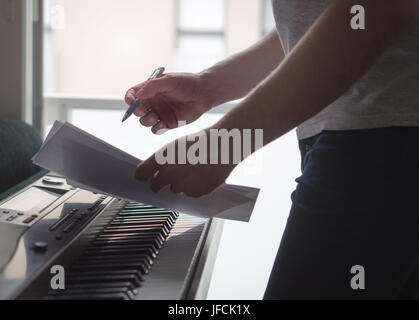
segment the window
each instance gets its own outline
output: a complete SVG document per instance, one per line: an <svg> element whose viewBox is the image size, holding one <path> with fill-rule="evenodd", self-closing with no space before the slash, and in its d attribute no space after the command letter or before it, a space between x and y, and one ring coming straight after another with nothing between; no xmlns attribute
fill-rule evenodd
<svg viewBox="0 0 419 320"><path fill-rule="evenodd" d="M272 30L275 26L275 21L273 13L272 4L272 0L261 0L263 1L262 8L262 34L265 34Z"/></svg>
<svg viewBox="0 0 419 320"><path fill-rule="evenodd" d="M174 63L176 71L191 72L199 72L219 61L224 58L226 54L225 43L225 29L226 7L225 0L178 0L177 13L177 44Z"/></svg>

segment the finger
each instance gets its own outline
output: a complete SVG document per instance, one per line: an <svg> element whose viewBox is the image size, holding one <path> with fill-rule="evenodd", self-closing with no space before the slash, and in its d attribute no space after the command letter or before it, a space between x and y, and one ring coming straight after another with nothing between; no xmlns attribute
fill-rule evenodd
<svg viewBox="0 0 419 320"><path fill-rule="evenodd" d="M162 135L168 131L167 125L166 125L164 121L161 121L152 127L152 132L157 135Z"/></svg>
<svg viewBox="0 0 419 320"><path fill-rule="evenodd" d="M142 181L148 180L151 177L159 170L159 167L156 161L155 156L156 155L153 155L145 161L138 165L136 169L135 175L137 180Z"/></svg>
<svg viewBox="0 0 419 320"><path fill-rule="evenodd" d="M125 102L129 105L131 105L136 99L135 95L143 86L144 88L145 83L141 83L129 89L126 93L125 98Z"/></svg>
<svg viewBox="0 0 419 320"><path fill-rule="evenodd" d="M148 127L152 127L156 125L159 121L159 116L154 112L150 112L145 116L140 119L140 123L144 126Z"/></svg>
<svg viewBox="0 0 419 320"><path fill-rule="evenodd" d="M177 79L171 76L164 76L164 77L147 81L143 87L135 94L136 98L143 99L149 99L160 93L165 93L170 92L176 88L177 84Z"/></svg>
<svg viewBox="0 0 419 320"><path fill-rule="evenodd" d="M168 176L161 171L158 171L153 177L150 182L150 186L153 192L158 192L162 189L167 185L169 184L168 177Z"/></svg>
<svg viewBox="0 0 419 320"><path fill-rule="evenodd" d="M171 185L171 191L176 194L179 194L184 192L185 188L185 184L184 184L183 180L176 180L178 181L174 181Z"/></svg>
<svg viewBox="0 0 419 320"><path fill-rule="evenodd" d="M125 96L125 101L127 105L131 105L136 99L135 96L136 91L131 88L131 89L128 90Z"/></svg>
<svg viewBox="0 0 419 320"><path fill-rule="evenodd" d="M159 95L157 100L157 98L153 100L153 112L154 112L158 115L160 120L165 123L167 129L174 129L178 127L178 122L177 117L172 107L169 102L166 101L163 95Z"/></svg>
<svg viewBox="0 0 419 320"><path fill-rule="evenodd" d="M196 190L185 190L184 192L186 196L190 197L191 198L199 198L203 196L205 194Z"/></svg>
<svg viewBox="0 0 419 320"><path fill-rule="evenodd" d="M151 105L149 100L144 100L146 101L142 101L139 107L135 110L134 114L138 117L142 117L148 114L151 108Z"/></svg>

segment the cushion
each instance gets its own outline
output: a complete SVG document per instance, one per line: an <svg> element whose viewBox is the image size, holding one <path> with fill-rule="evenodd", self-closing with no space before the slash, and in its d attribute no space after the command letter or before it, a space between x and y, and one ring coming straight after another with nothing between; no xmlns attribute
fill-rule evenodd
<svg viewBox="0 0 419 320"><path fill-rule="evenodd" d="M42 140L38 132L32 127L23 122L6 119L0 119L0 193L1 193L27 179L40 171L42 169L32 164L31 159L39 149L42 144Z"/></svg>

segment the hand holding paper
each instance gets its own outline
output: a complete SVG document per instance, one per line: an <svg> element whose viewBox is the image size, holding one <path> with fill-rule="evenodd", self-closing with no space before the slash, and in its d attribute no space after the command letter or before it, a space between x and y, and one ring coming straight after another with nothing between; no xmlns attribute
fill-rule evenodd
<svg viewBox="0 0 419 320"><path fill-rule="evenodd" d="M254 206L260 189L228 185L225 184L211 194L200 198L191 198L184 195L175 195L167 187L157 194L150 189L148 182L140 182L135 179L135 170L140 160L69 124L56 122L38 154L33 159L34 163L47 169L58 173L66 177L70 184L86 189L124 199L157 206L189 214L208 218L215 217L243 221L249 221Z"/></svg>
<svg viewBox="0 0 419 320"><path fill-rule="evenodd" d="M211 193L224 183L232 171L237 166L234 164L219 164L215 165L211 164L210 152L206 152L208 147L207 143L209 140L210 133L202 130L198 135L184 136L168 144L139 165L136 171L137 180L144 181L150 180L150 186L153 191L157 192L169 185L172 192L178 194L183 193L190 197L201 197ZM223 153L218 150L213 153L219 155ZM199 136L198 142L196 140Z"/></svg>

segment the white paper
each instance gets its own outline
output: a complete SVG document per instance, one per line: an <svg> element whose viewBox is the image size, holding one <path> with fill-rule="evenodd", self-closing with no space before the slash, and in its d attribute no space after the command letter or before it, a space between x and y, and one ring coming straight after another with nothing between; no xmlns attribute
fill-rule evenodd
<svg viewBox="0 0 419 320"><path fill-rule="evenodd" d="M154 193L150 188L148 182L140 182L135 179L135 170L140 160L67 123L63 124L58 122L54 126L40 150L33 158L33 162L38 165L62 175L67 178L69 184L85 189L123 199L152 205L192 215L208 218L214 217L249 222L260 189L225 184L209 195L199 198L191 198L184 195L175 195L167 187L158 193Z"/></svg>

